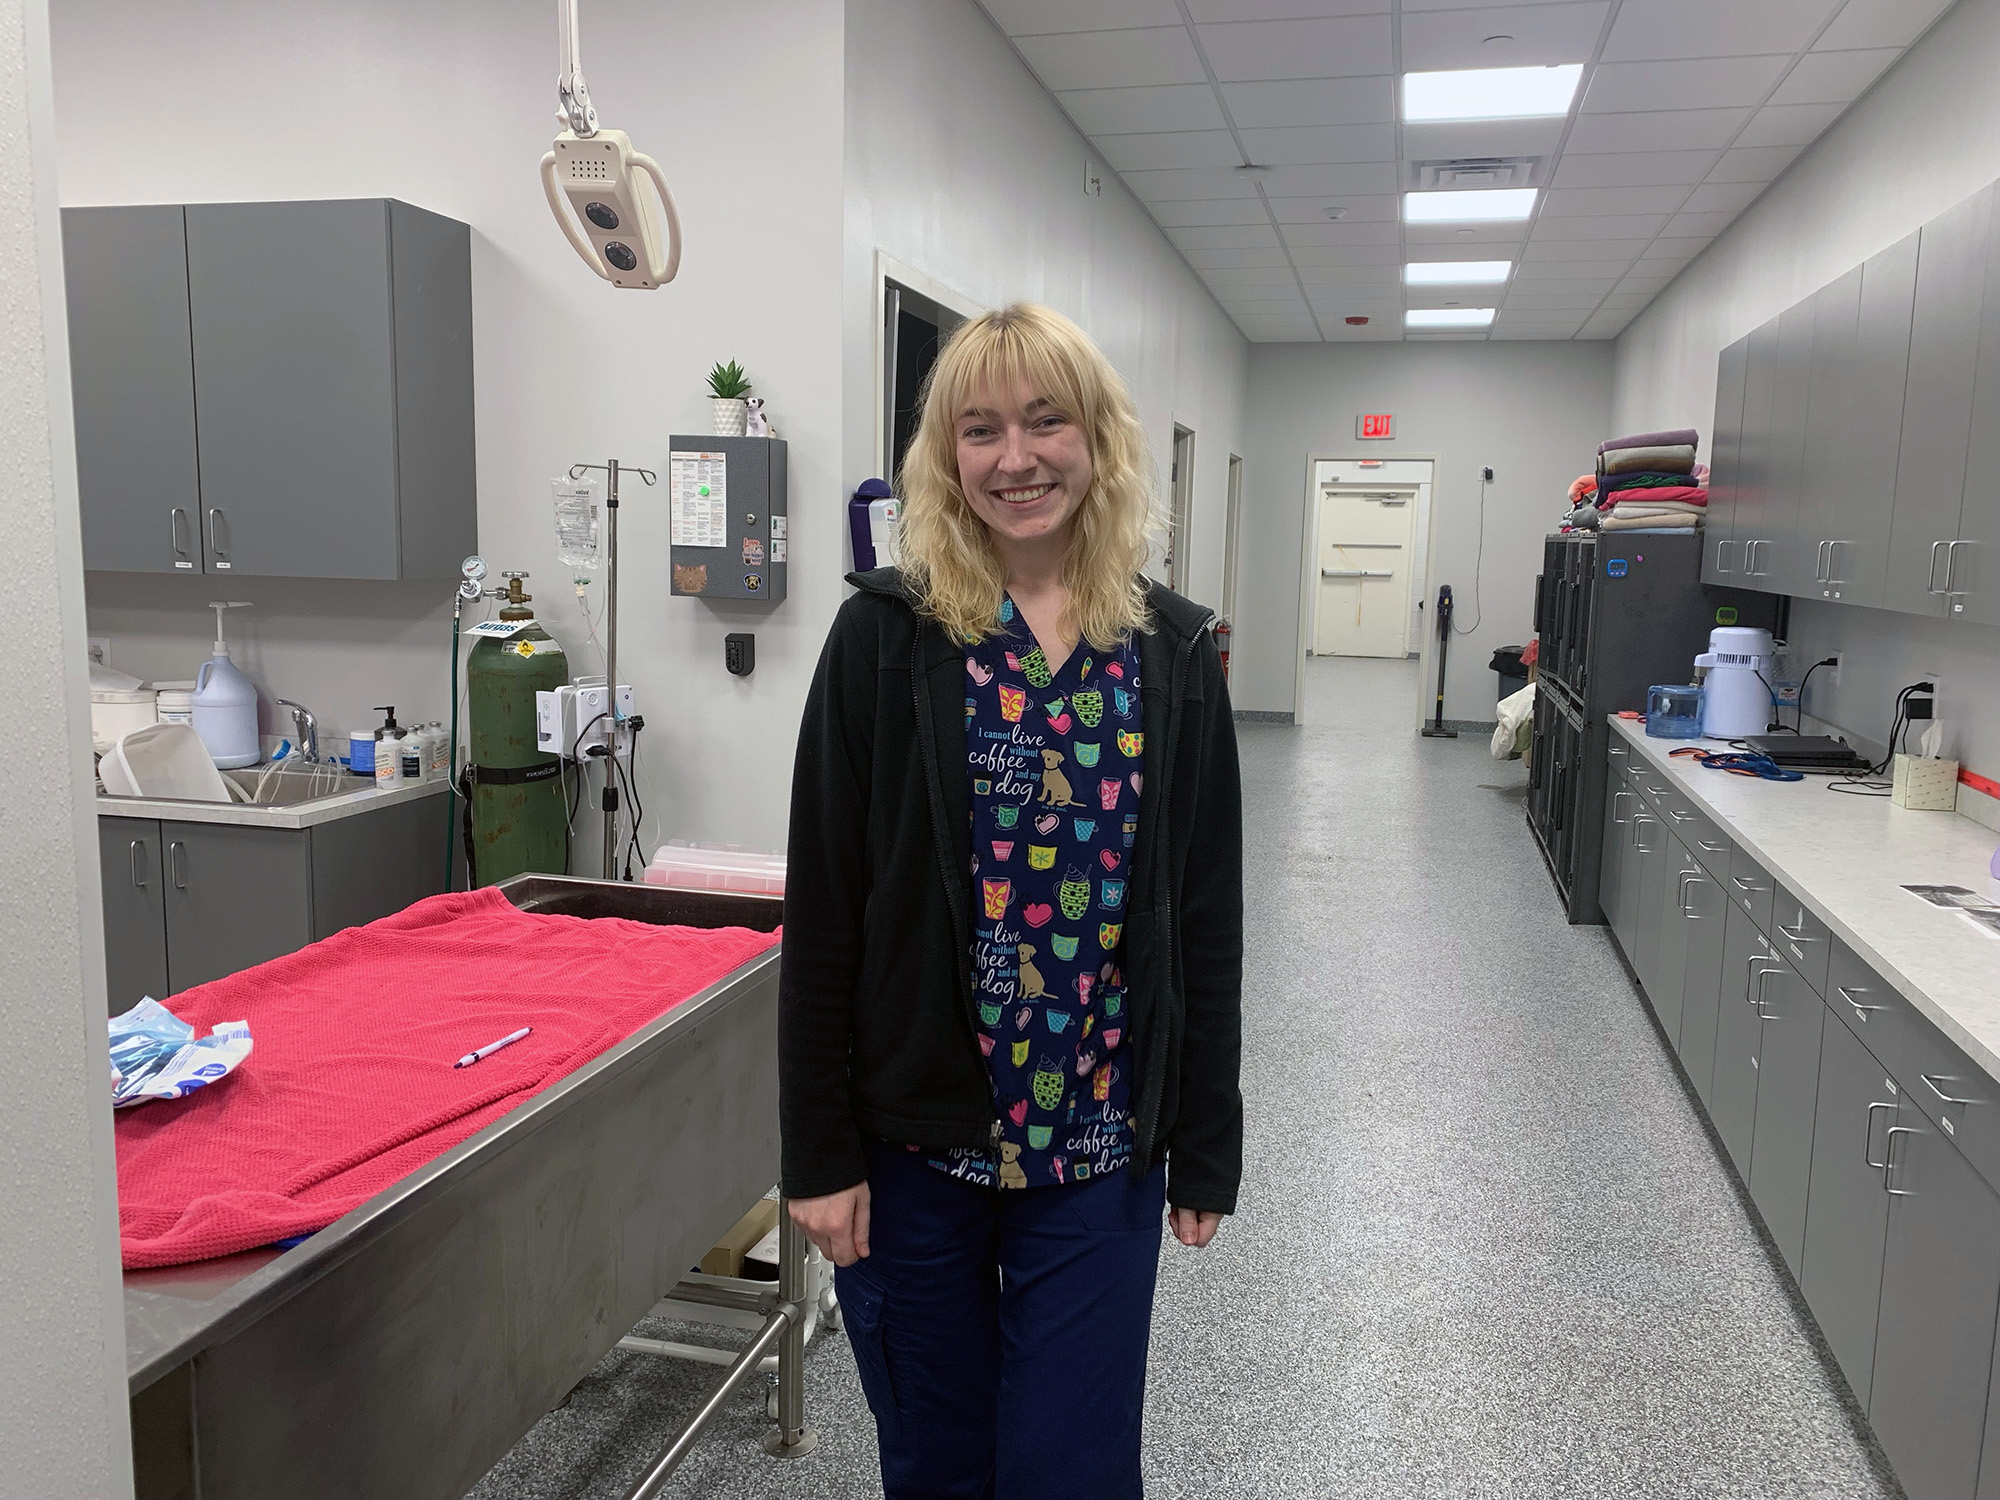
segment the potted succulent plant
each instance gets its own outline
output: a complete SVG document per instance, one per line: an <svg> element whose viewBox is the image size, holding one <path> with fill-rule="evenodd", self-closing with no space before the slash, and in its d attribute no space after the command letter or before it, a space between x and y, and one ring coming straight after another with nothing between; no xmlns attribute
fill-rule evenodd
<svg viewBox="0 0 2000 1500"><path fill-rule="evenodd" d="M713 433L718 436L743 436L746 430L747 414L746 394L751 388L744 371L738 363L732 361L727 364L717 363L707 376L713 414Z"/></svg>

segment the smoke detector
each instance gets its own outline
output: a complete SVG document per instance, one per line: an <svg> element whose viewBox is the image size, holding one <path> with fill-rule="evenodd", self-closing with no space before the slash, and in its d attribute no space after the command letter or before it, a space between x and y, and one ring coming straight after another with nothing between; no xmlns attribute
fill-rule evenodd
<svg viewBox="0 0 2000 1500"><path fill-rule="evenodd" d="M1474 189L1529 187L1542 159L1534 156L1425 160L1412 163L1413 186L1418 189Z"/></svg>

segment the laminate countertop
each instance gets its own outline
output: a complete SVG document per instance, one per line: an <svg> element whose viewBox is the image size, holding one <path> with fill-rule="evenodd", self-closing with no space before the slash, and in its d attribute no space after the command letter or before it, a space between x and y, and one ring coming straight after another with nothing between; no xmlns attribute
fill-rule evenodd
<svg viewBox="0 0 2000 1500"><path fill-rule="evenodd" d="M1724 753L1731 747L1720 742L1650 739L1639 722L1610 717L1611 732L1711 818L1886 981L1892 984L1989 1075L2000 1081L2000 941L1954 911L1938 908L1901 888L1912 884L1964 886L2000 904L2000 885L1989 869L2000 834L1956 812L1910 810L1894 806L1889 797L1830 792L1826 775L1809 775L1801 782L1774 782L1708 769L1692 758L1671 758L1670 751L1686 745Z"/></svg>
<svg viewBox="0 0 2000 1500"><path fill-rule="evenodd" d="M295 802L271 804L193 801L162 798L115 796L99 791L95 805L99 816L144 818L290 830L304 829L445 793L450 785L444 780L413 782L386 789L377 788L372 781L356 777L353 789Z"/></svg>

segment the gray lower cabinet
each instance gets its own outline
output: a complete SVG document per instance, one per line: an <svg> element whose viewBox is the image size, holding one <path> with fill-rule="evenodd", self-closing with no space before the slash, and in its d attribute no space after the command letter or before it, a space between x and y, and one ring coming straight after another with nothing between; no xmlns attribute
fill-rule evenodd
<svg viewBox="0 0 2000 1500"><path fill-rule="evenodd" d="M184 990L293 951L312 941L311 833L216 824L164 822L161 829L166 840L168 965L172 991Z"/></svg>
<svg viewBox="0 0 2000 1500"><path fill-rule="evenodd" d="M1660 994L1659 961L1664 928L1663 891L1667 888L1671 838L1665 819L1643 797L1634 816L1632 853L1635 863L1632 881L1635 905L1633 965L1648 996Z"/></svg>
<svg viewBox="0 0 2000 1500"><path fill-rule="evenodd" d="M1665 834L1666 855L1659 893L1658 934L1653 966L1654 985L1649 992L1660 1025L1678 1053L1684 1013L1686 968L1694 918L1690 917L1689 888L1696 880L1707 880L1699 864L1691 858L1678 836Z"/></svg>
<svg viewBox="0 0 2000 1500"><path fill-rule="evenodd" d="M1747 1180L1751 1169L1759 1080L1757 1059L1762 1039L1762 1021L1756 1001L1756 973L1771 961L1769 947L1740 906L1731 907L1726 924L1713 1082L1708 1103L1712 1121L1739 1173Z"/></svg>
<svg viewBox="0 0 2000 1500"><path fill-rule="evenodd" d="M169 993L162 839L158 821L101 816L98 829L107 963L107 995L109 1014L122 1014L144 997L163 998Z"/></svg>
<svg viewBox="0 0 2000 1500"><path fill-rule="evenodd" d="M1632 951L1632 922L1636 903L1629 899L1626 887L1632 813L1640 804L1640 798L1614 764L1612 774L1608 777L1599 876L1599 904L1622 950L1629 955Z"/></svg>
<svg viewBox="0 0 2000 1500"><path fill-rule="evenodd" d="M1682 1064L1703 1104L1710 1102L1715 1068L1715 1054L1723 987L1723 972L1726 926L1733 908L1724 891L1722 875L1709 870L1703 878L1686 880L1684 898L1687 923L1679 1049Z"/></svg>
<svg viewBox="0 0 2000 1500"><path fill-rule="evenodd" d="M1949 1497L1973 1494L1979 1475L2000 1298L2000 1199L1929 1118L1913 1106L1906 1093L1884 1145L1889 1206L1869 1415L1877 1435L1910 1496Z"/></svg>
<svg viewBox="0 0 2000 1500"><path fill-rule="evenodd" d="M1869 1406L1889 1202L1883 1183L1885 1134L1896 1118L1901 1093L1885 1069L1838 1018L1824 1023L1803 1252L1797 1276L1803 1293L1862 1408Z"/></svg>
<svg viewBox="0 0 2000 1500"><path fill-rule="evenodd" d="M1789 964L1782 959L1760 967L1751 992L1762 1030L1759 1049L1753 1060L1758 1079L1749 1188L1768 1228L1795 1277L1800 1273L1806 1222L1825 1007L1819 996Z"/></svg>

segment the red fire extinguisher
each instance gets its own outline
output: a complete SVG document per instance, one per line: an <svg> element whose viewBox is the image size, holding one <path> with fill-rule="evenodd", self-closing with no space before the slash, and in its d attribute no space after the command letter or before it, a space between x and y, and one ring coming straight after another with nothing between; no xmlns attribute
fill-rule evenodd
<svg viewBox="0 0 2000 1500"><path fill-rule="evenodd" d="M1230 661L1232 628L1227 618L1218 621L1214 629L1214 634L1225 679L1228 680Z"/></svg>

